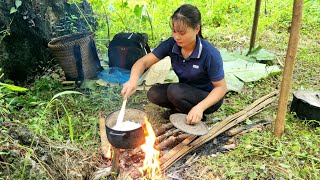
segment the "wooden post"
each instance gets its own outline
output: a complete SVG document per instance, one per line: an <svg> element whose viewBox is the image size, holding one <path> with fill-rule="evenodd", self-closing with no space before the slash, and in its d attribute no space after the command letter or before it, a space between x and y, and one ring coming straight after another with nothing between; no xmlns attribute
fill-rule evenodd
<svg viewBox="0 0 320 180"><path fill-rule="evenodd" d="M111 170L112 172L111 179L115 179L113 180L117 179L119 173L119 169L120 153L120 149L113 147L113 151L112 166Z"/></svg>
<svg viewBox="0 0 320 180"><path fill-rule="evenodd" d="M280 139L284 131L285 123L285 119L287 111L288 101L289 94L291 89L292 79L296 55L299 39L299 34L301 25L302 17L303 4L303 0L294 0L292 19L292 22L290 34L288 46L285 62L285 65L283 74L283 78L281 84L280 94L278 106L277 115L275 122L275 124L274 135L278 137Z"/></svg>
<svg viewBox="0 0 320 180"><path fill-rule="evenodd" d="M250 45L249 50L247 54L248 55L254 47L255 46L255 42L257 29L259 17L261 2L261 0L256 0L255 10L253 22L252 29L251 37L250 41Z"/></svg>

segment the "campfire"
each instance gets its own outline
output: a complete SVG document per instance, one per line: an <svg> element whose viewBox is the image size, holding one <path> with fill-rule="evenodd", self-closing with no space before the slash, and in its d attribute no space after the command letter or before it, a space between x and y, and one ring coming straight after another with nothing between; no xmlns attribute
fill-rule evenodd
<svg viewBox="0 0 320 180"><path fill-rule="evenodd" d="M100 132L104 157L110 160L108 154L111 150L113 151L112 164L112 171L117 173L119 172L118 179L137 179L141 178L153 180L159 179L163 179L165 176L162 171L167 169L177 161L189 153L197 149L201 146L217 137L219 135L223 133L233 137L242 132L246 132L253 128L257 128L270 123L263 122L246 127L238 128L240 127L232 128L236 125L259 112L273 102L276 98L277 92L274 92L259 99L243 110L219 122L212 126L207 134L202 136L197 136L185 133L174 127L172 123L163 124L154 131L151 124L147 119L145 113L142 119L143 123L144 141L140 145L130 149L131 148L120 149L122 148L111 147L109 143L105 147L107 139L105 135L106 130L101 127L108 127L108 119L107 122L101 112L100 115L100 121L103 125L100 124ZM103 126L105 122L107 126ZM110 168L108 173L110 174Z"/></svg>
<svg viewBox="0 0 320 180"><path fill-rule="evenodd" d="M161 173L159 159L160 152L156 149L154 147L156 140L156 136L150 123L145 116L145 120L146 126L145 130L146 138L145 136L146 141L145 144L141 145L141 149L144 151L145 155L145 157L143 163L143 167L140 169L142 174L143 175L148 179L157 179L161 178Z"/></svg>

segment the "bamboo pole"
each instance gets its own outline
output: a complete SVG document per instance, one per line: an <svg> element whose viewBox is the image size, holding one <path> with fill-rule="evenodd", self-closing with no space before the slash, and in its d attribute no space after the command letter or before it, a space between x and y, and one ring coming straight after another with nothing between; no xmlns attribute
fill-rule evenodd
<svg viewBox="0 0 320 180"><path fill-rule="evenodd" d="M280 138L284 132L285 123L285 119L287 111L288 99L291 88L293 71L295 62L297 49L299 40L299 34L301 25L302 17L303 4L303 0L294 0L292 19L292 22L290 34L288 46L285 62L283 77L281 84L280 94L278 106L277 115L275 122L275 124L274 135Z"/></svg>
<svg viewBox="0 0 320 180"><path fill-rule="evenodd" d="M259 16L261 4L261 0L256 0L255 10L253 22L252 29L251 37L250 41L250 45L249 50L247 54L247 56L251 52L255 45L256 34L258 25Z"/></svg>

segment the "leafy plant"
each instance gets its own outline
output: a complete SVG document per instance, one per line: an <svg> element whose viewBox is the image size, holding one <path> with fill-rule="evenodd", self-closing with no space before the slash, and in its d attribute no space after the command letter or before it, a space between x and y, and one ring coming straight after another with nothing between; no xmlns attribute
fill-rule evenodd
<svg viewBox="0 0 320 180"><path fill-rule="evenodd" d="M72 120L63 102L60 100L58 98L65 95L72 94L81 94L82 96L82 93L75 91L66 91L59 93L53 96L51 100L48 103L44 111L45 113L47 109L53 105L53 103L58 102L61 106L66 114L68 122L69 128L69 136L72 142L74 139L74 135L73 131Z"/></svg>
<svg viewBox="0 0 320 180"><path fill-rule="evenodd" d="M78 5L79 4L83 3L82 2L82 0L68 0L67 3L75 5L81 15L85 21L90 30L90 31L94 31L93 27L91 25L88 21L87 17L86 17L81 9ZM71 16L71 19L76 21L77 19L78 21L78 17L74 16Z"/></svg>
<svg viewBox="0 0 320 180"><path fill-rule="evenodd" d="M13 112L15 107L12 105L15 100L16 102L16 100L18 96L17 92L23 92L28 91L28 89L23 87L13 85L0 82L0 122L4 121L4 120L8 119L9 114L10 114L12 110ZM3 74L0 75L0 81L3 76ZM0 68L0 72L1 74L1 70Z"/></svg>
<svg viewBox="0 0 320 180"><path fill-rule="evenodd" d="M17 12L18 8L22 5L22 1L20 0L15 0L15 6L11 7L10 12L10 14Z"/></svg>

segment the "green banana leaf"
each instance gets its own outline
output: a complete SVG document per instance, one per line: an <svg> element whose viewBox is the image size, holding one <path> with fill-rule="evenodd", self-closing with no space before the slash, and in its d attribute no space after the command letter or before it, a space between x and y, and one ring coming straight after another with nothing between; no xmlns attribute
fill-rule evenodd
<svg viewBox="0 0 320 180"><path fill-rule="evenodd" d="M225 80L226 80L227 86L228 91L233 91L240 92L246 82L251 82L260 80L260 79L268 77L269 75L281 72L281 70L278 65L274 65L275 55L262 48L261 46L257 46L248 56L243 55L249 51L245 49L241 55L239 52L230 52L225 49L219 50L221 54L222 58L224 62ZM267 66L271 64L273 66Z"/></svg>

